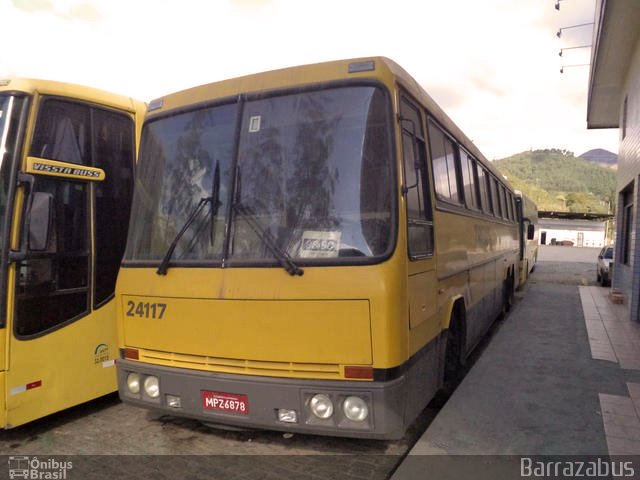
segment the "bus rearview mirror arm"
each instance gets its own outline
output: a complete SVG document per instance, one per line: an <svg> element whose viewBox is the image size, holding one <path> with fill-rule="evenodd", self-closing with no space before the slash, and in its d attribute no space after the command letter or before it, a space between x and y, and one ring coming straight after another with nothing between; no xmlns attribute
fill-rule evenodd
<svg viewBox="0 0 640 480"><path fill-rule="evenodd" d="M25 219L28 213L27 204L33 188L34 176L23 172L18 172L17 187L23 187L22 218L22 224L20 232L20 245L19 250L9 250L9 262L19 262L25 259L27 254L28 230L25 224Z"/></svg>

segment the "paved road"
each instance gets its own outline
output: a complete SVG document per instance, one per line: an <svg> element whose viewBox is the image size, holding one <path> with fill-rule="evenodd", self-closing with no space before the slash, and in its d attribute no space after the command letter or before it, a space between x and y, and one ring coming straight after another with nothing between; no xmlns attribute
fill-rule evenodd
<svg viewBox="0 0 640 480"><path fill-rule="evenodd" d="M384 479L396 465L437 413L436 409L427 408L402 440L390 442L336 438L304 435L291 435L267 431L227 431L212 429L192 420L163 417L143 409L120 403L116 396L112 395L12 430L0 432L0 455L54 456L59 455L201 455L230 456L222 478L262 478L247 475L247 469L257 469L267 463L272 471L277 464L278 475L272 478L300 478L309 465L318 462L324 466L313 478ZM174 469L173 460L155 458L154 462L163 461L163 470L169 478L186 478L179 474L184 470L183 461L179 461ZM212 460L219 462L225 459L190 459L198 468ZM138 458L134 463L147 465L151 460ZM123 461L119 456L114 467ZM317 456L329 456L324 461ZM3 472L0 465L0 479Z"/></svg>
<svg viewBox="0 0 640 480"><path fill-rule="evenodd" d="M597 258L600 248L586 248L551 246L541 246L539 250L538 263L535 271L535 275L530 279L534 282L560 284L565 285L597 285L596 278L596 264Z"/></svg>
<svg viewBox="0 0 640 480"><path fill-rule="evenodd" d="M168 478L263 479L303 478L326 479L386 479L438 413L438 408L428 407L400 441L357 440L262 431L240 432L214 430L195 421L158 416L143 409L122 404L112 395L12 430L0 433L0 468L0 478L8 478L8 471L1 465L12 456L38 456L41 460L70 455L75 467L67 472L66 479L105 478ZM595 260L598 249L582 249L567 247L541 247L539 263L530 281L571 285L595 284ZM482 344L473 357L478 358L483 348ZM492 339L491 332L483 344L487 345Z"/></svg>

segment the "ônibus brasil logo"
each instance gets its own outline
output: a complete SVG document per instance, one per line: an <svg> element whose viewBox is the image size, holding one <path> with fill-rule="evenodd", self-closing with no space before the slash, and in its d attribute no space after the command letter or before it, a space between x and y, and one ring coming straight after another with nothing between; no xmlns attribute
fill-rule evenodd
<svg viewBox="0 0 640 480"><path fill-rule="evenodd" d="M67 479L67 471L72 469L72 461L62 461L51 458L41 460L37 457L19 456L10 456L8 460L9 476L10 479L18 479L16 478L39 480L63 480Z"/></svg>

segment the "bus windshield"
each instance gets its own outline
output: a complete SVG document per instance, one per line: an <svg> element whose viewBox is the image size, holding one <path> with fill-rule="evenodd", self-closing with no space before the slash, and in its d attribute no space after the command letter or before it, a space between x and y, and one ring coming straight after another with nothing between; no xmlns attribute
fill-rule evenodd
<svg viewBox="0 0 640 480"><path fill-rule="evenodd" d="M252 98L236 103L219 104L159 118L146 123L142 137L130 235L125 260L160 261L170 252L174 265L208 261L228 264L277 264L282 256L299 264L340 263L379 258L389 254L393 245L395 218L394 212L390 109L388 96L382 89L372 86L349 86Z"/></svg>

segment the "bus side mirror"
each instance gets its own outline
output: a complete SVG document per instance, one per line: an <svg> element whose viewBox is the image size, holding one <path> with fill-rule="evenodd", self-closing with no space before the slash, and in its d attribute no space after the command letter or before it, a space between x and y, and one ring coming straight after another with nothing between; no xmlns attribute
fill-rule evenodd
<svg viewBox="0 0 640 480"><path fill-rule="evenodd" d="M53 195L45 192L33 192L29 218L29 233L28 242L29 250L34 251L42 251L46 250L49 242L50 228L52 215Z"/></svg>
<svg viewBox="0 0 640 480"><path fill-rule="evenodd" d="M534 239L535 229L534 225L533 224L529 224L527 230L527 239L530 240Z"/></svg>

